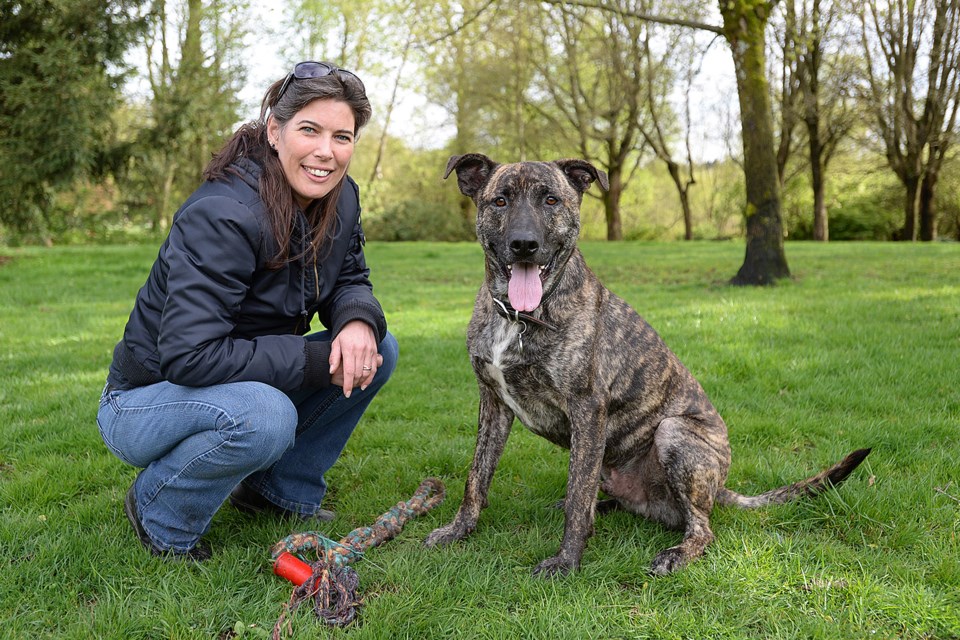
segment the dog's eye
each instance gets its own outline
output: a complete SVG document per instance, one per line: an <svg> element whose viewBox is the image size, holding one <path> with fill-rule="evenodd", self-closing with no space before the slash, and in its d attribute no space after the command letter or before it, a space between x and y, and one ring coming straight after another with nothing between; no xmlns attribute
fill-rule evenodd
<svg viewBox="0 0 960 640"><path fill-rule="evenodd" d="M502 197L498 197L493 201L495 206L500 207L504 207L508 204L505 198L501 196Z"/></svg>
<svg viewBox="0 0 960 640"><path fill-rule="evenodd" d="M545 200L546 204L550 205L551 206L556 205L559 201L557 198L551 195L552 196L548 196Z"/></svg>

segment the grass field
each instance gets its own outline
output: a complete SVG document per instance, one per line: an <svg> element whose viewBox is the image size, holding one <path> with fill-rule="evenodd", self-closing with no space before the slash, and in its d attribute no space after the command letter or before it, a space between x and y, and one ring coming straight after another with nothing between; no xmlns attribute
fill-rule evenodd
<svg viewBox="0 0 960 640"><path fill-rule="evenodd" d="M377 292L401 346L401 366L366 416L329 478L332 488L326 505L339 515L323 532L336 539L409 496L424 477L438 475L448 484L448 500L357 564L364 601L359 623L344 630L326 631L305 608L292 619L295 638L960 638L960 244L788 244L794 279L772 289L726 287L742 260L742 243L586 244L587 260L605 283L639 310L700 380L729 425L734 458L728 485L742 492L757 492L806 477L859 446L874 450L846 484L817 499L754 511L717 508L712 519L717 539L702 560L669 577L652 579L645 573L655 552L679 541L679 534L625 513L600 518L578 574L548 582L531 577L530 568L555 552L562 534L562 513L548 507L564 494L567 454L516 425L494 482L489 504L473 537L449 548L426 550L421 539L454 515L462 493L476 433L476 387L464 347L465 328L482 272L482 256L474 244L369 244L367 250ZM218 512L208 538L217 555L202 567L163 563L140 549L121 510L122 495L137 472L110 455L96 433L95 412L112 350L157 249L151 246L0 250L0 390L0 638L265 638L292 588L270 572L268 548L296 525L267 518L247 519L228 506Z"/></svg>

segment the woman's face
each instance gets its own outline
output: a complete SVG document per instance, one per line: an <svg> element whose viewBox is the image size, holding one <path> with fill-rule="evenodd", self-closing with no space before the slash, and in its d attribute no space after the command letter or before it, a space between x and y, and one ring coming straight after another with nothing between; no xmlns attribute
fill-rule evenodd
<svg viewBox="0 0 960 640"><path fill-rule="evenodd" d="M268 140L276 150L286 178L293 190L298 203L304 210L312 201L327 195L342 179L346 172L353 154L355 141L355 119L352 111L346 103L337 100L319 99L312 102L296 113L282 128L271 115L268 124Z"/></svg>

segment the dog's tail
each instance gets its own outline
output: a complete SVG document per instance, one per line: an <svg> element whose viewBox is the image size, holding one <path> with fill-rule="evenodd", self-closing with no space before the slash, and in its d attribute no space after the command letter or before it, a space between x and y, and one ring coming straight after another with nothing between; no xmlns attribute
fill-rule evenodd
<svg viewBox="0 0 960 640"><path fill-rule="evenodd" d="M754 508L774 504L782 504L804 496L816 496L832 486L839 485L856 469L872 450L870 448L855 450L838 463L812 477L802 481L765 492L756 496L745 496L725 488L721 488L715 499L715 503L721 505L731 505L743 508Z"/></svg>

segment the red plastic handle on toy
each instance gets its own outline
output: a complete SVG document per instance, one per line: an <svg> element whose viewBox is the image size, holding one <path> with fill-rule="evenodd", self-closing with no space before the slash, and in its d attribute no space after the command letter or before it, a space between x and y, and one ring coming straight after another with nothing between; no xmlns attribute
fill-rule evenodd
<svg viewBox="0 0 960 640"><path fill-rule="evenodd" d="M302 561L295 556L288 552L282 552L275 560L273 568L275 574L285 579L298 586L302 584L313 575L313 571L310 565Z"/></svg>

